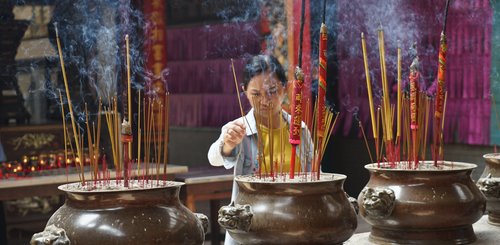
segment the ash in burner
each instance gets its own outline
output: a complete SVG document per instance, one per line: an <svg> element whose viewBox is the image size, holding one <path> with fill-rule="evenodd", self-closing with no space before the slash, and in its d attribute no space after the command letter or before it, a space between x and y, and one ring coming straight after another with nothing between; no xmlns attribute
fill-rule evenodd
<svg viewBox="0 0 500 245"><path fill-rule="evenodd" d="M179 186L185 183L171 181L157 180L151 180L147 181L139 180L129 180L129 187L124 187L124 180L101 180L96 182L92 181L87 182L83 186L81 182L72 183L60 186L59 185L59 190L71 192L107 192L124 191L137 190L154 189L158 189L175 186Z"/></svg>
<svg viewBox="0 0 500 245"><path fill-rule="evenodd" d="M257 175L250 175L236 176L235 179L241 182L268 183L277 183L275 184L284 183L309 183L328 182L333 180L337 180L346 176L340 174L322 173L318 181L316 172L301 172L296 174L292 180L288 174L278 174L273 177L268 174L264 175L263 174L261 178Z"/></svg>

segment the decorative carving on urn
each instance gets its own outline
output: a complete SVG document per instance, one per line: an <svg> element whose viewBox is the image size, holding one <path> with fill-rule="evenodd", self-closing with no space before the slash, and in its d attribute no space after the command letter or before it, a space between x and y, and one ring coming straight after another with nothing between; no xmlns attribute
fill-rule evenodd
<svg viewBox="0 0 500 245"><path fill-rule="evenodd" d="M500 184L499 179L492 178L491 174L490 174L485 178L480 179L477 183L478 188L481 190L486 197L496 198L500 198Z"/></svg>
<svg viewBox="0 0 500 245"><path fill-rule="evenodd" d="M234 230L249 231L250 229L252 219L253 215L250 205L244 205L234 204L234 202L231 202L230 205L221 207L219 211L218 221L220 225L226 229L230 230Z"/></svg>
<svg viewBox="0 0 500 245"><path fill-rule="evenodd" d="M388 217L392 212L394 208L395 199L395 195L393 190L389 188L385 188L377 187L373 188L369 187L365 187L362 191L363 200L362 204L365 210L367 215L374 219L382 219Z"/></svg>
<svg viewBox="0 0 500 245"><path fill-rule="evenodd" d="M44 231L34 234L30 242L31 245L69 245L70 241L66 235L66 233L64 229L56 227L55 225L48 225L44 230Z"/></svg>

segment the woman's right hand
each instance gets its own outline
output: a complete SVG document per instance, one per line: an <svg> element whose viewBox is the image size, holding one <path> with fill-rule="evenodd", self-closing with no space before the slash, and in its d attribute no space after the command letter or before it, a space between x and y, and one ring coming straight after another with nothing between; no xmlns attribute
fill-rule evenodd
<svg viewBox="0 0 500 245"><path fill-rule="evenodd" d="M236 120L231 122L226 125L226 131L224 132L223 141L224 139L224 144L222 148L222 154L225 156L229 156L234 148L242 142L243 138L246 134L246 127L243 121L241 120Z"/></svg>

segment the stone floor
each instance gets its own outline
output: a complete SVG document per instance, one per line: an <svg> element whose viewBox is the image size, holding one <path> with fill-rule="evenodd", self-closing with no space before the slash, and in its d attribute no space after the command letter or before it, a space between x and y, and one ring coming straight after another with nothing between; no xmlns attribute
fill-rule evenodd
<svg viewBox="0 0 500 245"><path fill-rule="evenodd" d="M480 220L473 225L473 228L476 235L477 239L472 245L487 245L500 244L500 227L495 226L488 224L487 219L487 215L484 215ZM366 245L375 244L368 240L369 232L365 232L359 233L353 235L349 240L344 243L344 245Z"/></svg>

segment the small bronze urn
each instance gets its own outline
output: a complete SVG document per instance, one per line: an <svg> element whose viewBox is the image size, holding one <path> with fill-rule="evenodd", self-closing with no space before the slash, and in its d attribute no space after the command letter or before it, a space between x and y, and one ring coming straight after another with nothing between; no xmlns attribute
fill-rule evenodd
<svg viewBox="0 0 500 245"><path fill-rule="evenodd" d="M309 180L301 180L302 176L295 176L294 180L283 181L278 178L274 182L268 177L264 180L254 176L239 176L235 178L239 192L234 202L227 206L222 207L219 211L219 224L227 230L233 239L242 244L340 244L350 238L357 226L357 220L355 210L343 189L343 185L346 175L322 173L320 180L312 180L309 172Z"/></svg>
<svg viewBox="0 0 500 245"><path fill-rule="evenodd" d="M483 173L477 184L479 188L486 197L487 201L487 205L486 209L488 212L488 223L496 226L500 226L500 153L491 153L483 155L484 160L485 158L486 165Z"/></svg>
<svg viewBox="0 0 500 245"><path fill-rule="evenodd" d="M380 167L376 164L369 164L364 167L370 172L370 180L360 194L358 198L361 216L373 227L369 237L371 242L382 244L465 244L471 243L477 240L471 225L481 218L485 210L486 200L470 177L472 171L477 166L473 164L454 162L444 162L436 167L432 161L421 162L417 169L392 168Z"/></svg>

